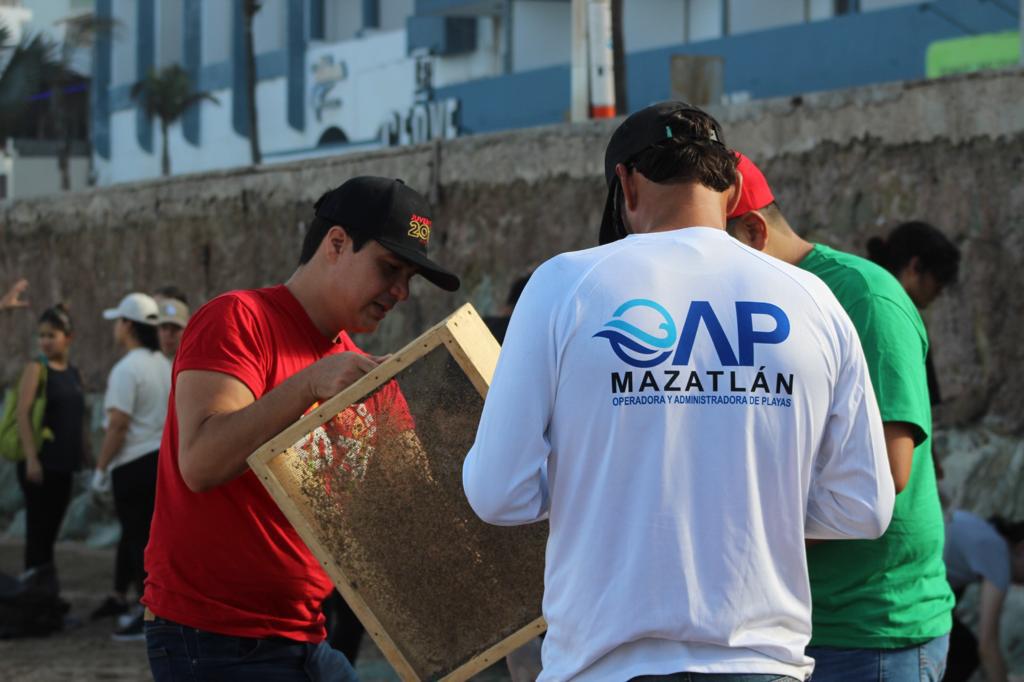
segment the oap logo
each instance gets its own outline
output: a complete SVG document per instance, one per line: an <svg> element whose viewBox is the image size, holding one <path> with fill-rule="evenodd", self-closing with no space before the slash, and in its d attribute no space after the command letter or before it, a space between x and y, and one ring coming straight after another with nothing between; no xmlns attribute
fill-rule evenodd
<svg viewBox="0 0 1024 682"><path fill-rule="evenodd" d="M752 366L754 362L754 349L757 344L780 344L788 338L791 324L784 311L776 305L766 302L740 301L735 303L737 326L737 342L735 350L709 301L692 301L680 333L668 311L657 302L647 299L633 299L624 303L614 311L612 320L604 324L605 328L594 335L608 340L614 353L624 362L634 367L647 368L661 364L674 354L672 365L687 366L698 334L702 324L710 337L722 366ZM773 319L776 327L770 330L754 330L754 316L763 316ZM624 319L627 313L638 309L647 311L632 313L629 317L637 323L644 323L645 329Z"/></svg>
<svg viewBox="0 0 1024 682"><path fill-rule="evenodd" d="M655 366L665 361L668 357L677 340L677 330L675 324L667 310L656 302L646 299L633 299L621 305L613 314L613 319L604 326L610 328L599 332L594 336L608 339L614 352L621 360L633 366L645 368ZM661 333L657 335L648 332L622 319L623 315L634 308L644 308L654 311L661 320L657 328ZM627 350L634 354L641 357L630 356Z"/></svg>

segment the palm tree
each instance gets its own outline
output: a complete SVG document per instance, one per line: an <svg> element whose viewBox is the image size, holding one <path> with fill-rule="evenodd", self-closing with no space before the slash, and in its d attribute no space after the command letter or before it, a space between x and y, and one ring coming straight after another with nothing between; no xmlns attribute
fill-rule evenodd
<svg viewBox="0 0 1024 682"><path fill-rule="evenodd" d="M257 119L256 88L257 77L255 51L253 33L253 20L255 15L261 8L260 0L243 0L244 44L246 63L246 72L247 102L249 126L249 134L252 162L253 166L261 163L262 158L259 139Z"/></svg>
<svg viewBox="0 0 1024 682"><path fill-rule="evenodd" d="M61 142L57 156L58 166L61 177L61 188L66 191L70 189L70 159L72 147L76 111L66 100L66 90L83 78L74 72L74 59L77 52L85 48L91 48L99 37L112 34L118 26L118 22L114 19L92 15L67 21L64 38L59 48L59 63L56 68L51 70L50 84L51 92L50 102L51 106L50 116L53 122L57 137Z"/></svg>
<svg viewBox="0 0 1024 682"><path fill-rule="evenodd" d="M168 145L168 128L190 108L204 100L219 104L219 100L207 91L194 91L189 75L180 65L174 64L157 71L150 71L145 79L134 84L131 90L132 98L138 100L146 113L159 119L162 133L162 174L166 176L171 172Z"/></svg>
<svg viewBox="0 0 1024 682"><path fill-rule="evenodd" d="M48 75L55 67L51 46L42 35L38 35L29 39L23 39L18 45L12 45L10 29L0 23L0 56L4 61L0 76L0 143L16 134L16 131L25 127L25 116L31 105L30 98L39 92Z"/></svg>

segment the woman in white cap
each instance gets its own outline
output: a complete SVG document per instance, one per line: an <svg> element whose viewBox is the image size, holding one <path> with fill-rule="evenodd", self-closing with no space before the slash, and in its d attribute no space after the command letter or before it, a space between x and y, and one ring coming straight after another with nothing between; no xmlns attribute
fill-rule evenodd
<svg viewBox="0 0 1024 682"><path fill-rule="evenodd" d="M118 307L104 311L104 318L114 321L114 341L125 353L110 372L104 403L106 432L93 477L92 488L99 493L112 488L115 509L122 528L122 534L117 548L113 594L94 615L101 616L116 612L118 604L127 606L128 589L133 586L141 595L145 576L143 557L148 538L155 497L158 452L162 435L170 389L171 368L167 359L160 351L156 326L159 316L158 305L152 297L141 293L131 293L122 299ZM131 616L114 635L115 639L143 639L142 611L140 607L129 610Z"/></svg>

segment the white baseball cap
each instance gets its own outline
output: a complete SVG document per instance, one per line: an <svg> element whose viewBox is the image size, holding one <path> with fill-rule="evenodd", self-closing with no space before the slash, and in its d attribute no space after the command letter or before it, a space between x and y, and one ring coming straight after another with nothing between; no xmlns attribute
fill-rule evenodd
<svg viewBox="0 0 1024 682"><path fill-rule="evenodd" d="M158 297L156 300L159 307L159 316L157 322L158 325L169 324L177 326L183 329L187 324L190 316L190 312L188 306L180 300L172 298L162 298Z"/></svg>
<svg viewBox="0 0 1024 682"><path fill-rule="evenodd" d="M148 325L156 325L159 315L159 307L155 300L147 294L135 292L129 294L122 299L117 307L104 310L103 317L108 320L114 320L122 318Z"/></svg>

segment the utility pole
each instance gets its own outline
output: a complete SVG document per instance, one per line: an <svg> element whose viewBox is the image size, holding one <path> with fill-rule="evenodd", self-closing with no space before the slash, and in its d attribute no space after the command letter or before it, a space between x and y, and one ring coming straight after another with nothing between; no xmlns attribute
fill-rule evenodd
<svg viewBox="0 0 1024 682"><path fill-rule="evenodd" d="M616 74L614 52L612 0L572 0L571 119L572 123L594 118L606 118L616 116Z"/></svg>
<svg viewBox="0 0 1024 682"><path fill-rule="evenodd" d="M588 43L588 0L572 0L571 10L572 14L571 90L571 122L579 122L587 120L589 112Z"/></svg>

